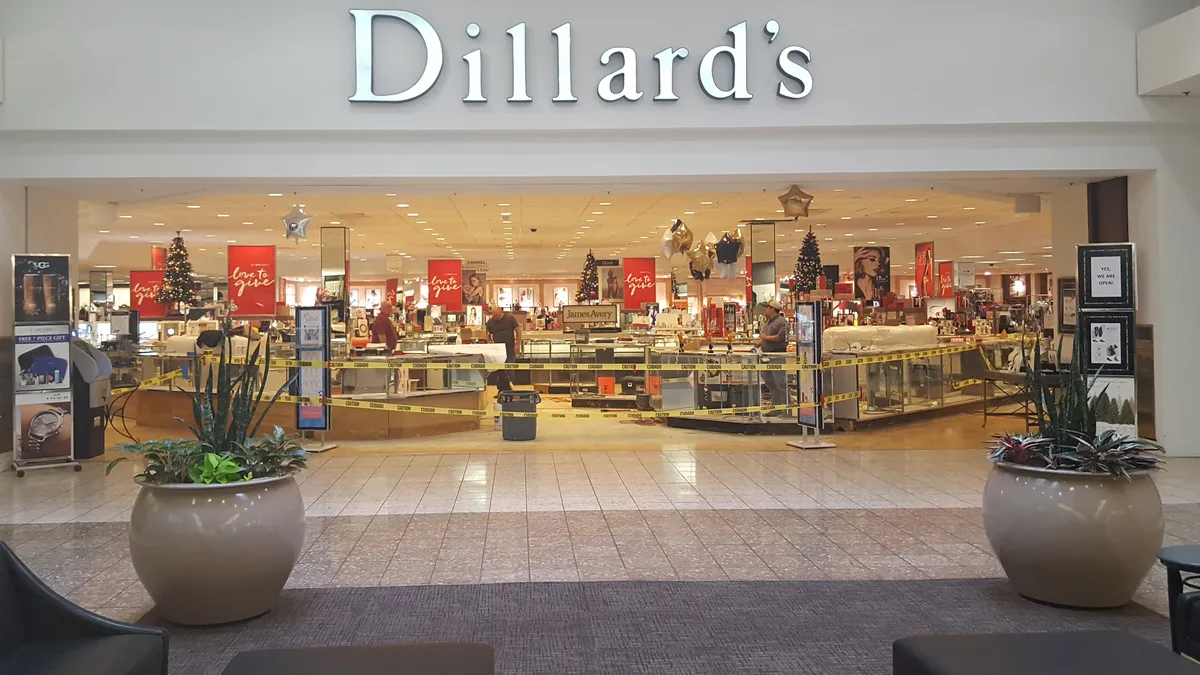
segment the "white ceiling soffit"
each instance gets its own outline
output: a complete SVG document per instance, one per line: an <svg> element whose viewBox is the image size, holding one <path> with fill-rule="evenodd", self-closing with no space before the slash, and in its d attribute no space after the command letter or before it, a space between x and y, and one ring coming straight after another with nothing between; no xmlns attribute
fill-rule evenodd
<svg viewBox="0 0 1200 675"><path fill-rule="evenodd" d="M1200 6L1173 18L1140 31L1137 36L1138 82L1139 94L1145 96L1167 96L1200 95Z"/></svg>

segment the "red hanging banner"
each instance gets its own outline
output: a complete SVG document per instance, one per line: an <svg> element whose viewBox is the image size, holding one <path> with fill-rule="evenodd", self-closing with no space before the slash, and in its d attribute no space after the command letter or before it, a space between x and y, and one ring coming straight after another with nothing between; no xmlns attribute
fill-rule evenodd
<svg viewBox="0 0 1200 675"><path fill-rule="evenodd" d="M399 288L399 279L393 279L386 279L385 300L394 306L397 304L397 296Z"/></svg>
<svg viewBox="0 0 1200 675"><path fill-rule="evenodd" d="M130 308L139 312L140 319L157 319L166 318L168 314L168 303L158 303L156 298L163 285L165 272L160 270L154 271L130 271Z"/></svg>
<svg viewBox="0 0 1200 675"><path fill-rule="evenodd" d="M429 304L443 306L447 312L459 312L463 310L462 285L462 260L429 260L428 268Z"/></svg>
<svg viewBox="0 0 1200 675"><path fill-rule="evenodd" d="M954 270L952 261L941 261L937 263L939 292L937 297L946 298L954 298Z"/></svg>
<svg viewBox="0 0 1200 675"><path fill-rule="evenodd" d="M151 269L155 271L165 271L167 268L168 249L164 247L155 246L151 248Z"/></svg>
<svg viewBox="0 0 1200 675"><path fill-rule="evenodd" d="M934 272L934 245L932 241L915 244L915 254L916 298L935 297L938 285L935 281Z"/></svg>
<svg viewBox="0 0 1200 675"><path fill-rule="evenodd" d="M228 262L228 297L234 307L231 311L231 316L274 316L276 304L276 246L229 246L227 254Z"/></svg>
<svg viewBox="0 0 1200 675"><path fill-rule="evenodd" d="M641 310L645 305L656 302L655 279L655 258L625 258L623 266L625 277L624 306L625 310Z"/></svg>

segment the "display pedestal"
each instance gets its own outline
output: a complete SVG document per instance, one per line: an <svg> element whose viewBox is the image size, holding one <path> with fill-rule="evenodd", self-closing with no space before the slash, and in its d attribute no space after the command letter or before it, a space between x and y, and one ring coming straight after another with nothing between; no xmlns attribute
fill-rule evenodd
<svg viewBox="0 0 1200 675"><path fill-rule="evenodd" d="M808 426L802 425L803 430L802 439L798 441L791 441L787 442L787 446L807 450L832 449L838 447L834 443L823 441L819 430L814 430L810 439Z"/></svg>
<svg viewBox="0 0 1200 675"><path fill-rule="evenodd" d="M322 453L337 448L338 444L326 442L326 431L319 431L316 438L312 438L307 434L301 439L300 444L301 448L306 452L311 453Z"/></svg>

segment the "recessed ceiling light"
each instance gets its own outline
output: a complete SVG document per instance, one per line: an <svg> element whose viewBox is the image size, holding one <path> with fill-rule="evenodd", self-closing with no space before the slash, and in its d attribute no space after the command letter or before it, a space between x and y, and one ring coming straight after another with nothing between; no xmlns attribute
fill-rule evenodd
<svg viewBox="0 0 1200 675"><path fill-rule="evenodd" d="M416 221L416 224L422 224L422 225L427 223L427 221L421 220L420 221Z"/></svg>
<svg viewBox="0 0 1200 675"><path fill-rule="evenodd" d="M1026 260L1023 258L1011 258L1009 259L1005 259L1005 261L1012 262L1020 262Z"/></svg>
<svg viewBox="0 0 1200 675"><path fill-rule="evenodd" d="M104 234L106 234L110 232L109 230L99 230L99 233Z"/></svg>
<svg viewBox="0 0 1200 675"><path fill-rule="evenodd" d="M268 196L271 197L283 197L282 193L269 193Z"/></svg>
<svg viewBox="0 0 1200 675"><path fill-rule="evenodd" d="M592 215L603 215L603 212L598 211L594 211L593 213L592 211Z"/></svg>
<svg viewBox="0 0 1200 675"><path fill-rule="evenodd" d="M983 257L984 256L976 255L966 255L964 256L960 256L966 259L982 259Z"/></svg>
<svg viewBox="0 0 1200 675"><path fill-rule="evenodd" d="M964 210L968 211L972 211L976 210L976 207L964 207Z"/></svg>
<svg viewBox="0 0 1200 675"><path fill-rule="evenodd" d="M386 193L385 196L392 197L397 196L397 193Z"/></svg>
<svg viewBox="0 0 1200 675"><path fill-rule="evenodd" d="M341 223L341 221L330 221L330 224L333 225L340 225Z"/></svg>
<svg viewBox="0 0 1200 675"><path fill-rule="evenodd" d="M414 213L416 212L412 213L408 213L407 216L408 217L419 217L419 213Z"/></svg>
<svg viewBox="0 0 1200 675"><path fill-rule="evenodd" d="M778 209L777 211L776 209L776 213L784 213L786 212L782 209Z"/></svg>
<svg viewBox="0 0 1200 675"><path fill-rule="evenodd" d="M245 221L241 224L247 226L255 224L251 221Z"/></svg>
<svg viewBox="0 0 1200 675"><path fill-rule="evenodd" d="M1042 254L1041 257L1046 258L1052 258L1053 256L1053 254Z"/></svg>
<svg viewBox="0 0 1200 675"><path fill-rule="evenodd" d="M869 231L876 231L879 229L877 228L869 228L868 232Z"/></svg>
<svg viewBox="0 0 1200 675"><path fill-rule="evenodd" d="M138 235L129 235L129 238L133 239L137 239L139 238Z"/></svg>
<svg viewBox="0 0 1200 675"><path fill-rule="evenodd" d="M975 225L982 225L986 224L986 221L977 221L976 220Z"/></svg>
<svg viewBox="0 0 1200 675"><path fill-rule="evenodd" d="M851 237L855 235L852 233L844 233L846 234L843 236Z"/></svg>
<svg viewBox="0 0 1200 675"><path fill-rule="evenodd" d="M182 232L190 232L193 230L187 229L183 229L179 231ZM208 235L211 236L213 235Z"/></svg>
<svg viewBox="0 0 1200 675"><path fill-rule="evenodd" d="M939 217L936 215L930 215L926 217L929 219L936 219Z"/></svg>
<svg viewBox="0 0 1200 675"><path fill-rule="evenodd" d="M876 242L874 241L869 241L866 243L871 244L876 244Z"/></svg>
<svg viewBox="0 0 1200 675"><path fill-rule="evenodd" d="M511 212L502 212L500 215L505 218L507 218L511 216L512 215Z"/></svg>
<svg viewBox="0 0 1200 675"><path fill-rule="evenodd" d="M273 228L265 228L264 231L269 232L273 232Z"/></svg>
<svg viewBox="0 0 1200 675"><path fill-rule="evenodd" d="M909 198L904 200L909 203L914 203L919 201L919 199L915 198Z"/></svg>
<svg viewBox="0 0 1200 675"><path fill-rule="evenodd" d="M236 240L226 240L226 243L236 243Z"/></svg>
<svg viewBox="0 0 1200 675"><path fill-rule="evenodd" d="M1043 246L1042 249L1045 250L1052 250L1053 248L1053 246Z"/></svg>
<svg viewBox="0 0 1200 675"><path fill-rule="evenodd" d="M833 238L831 237L825 237L824 240L827 241L833 241Z"/></svg>
<svg viewBox="0 0 1200 675"><path fill-rule="evenodd" d="M714 203L711 201L703 201L702 200L701 205L711 205Z"/></svg>
<svg viewBox="0 0 1200 675"><path fill-rule="evenodd" d="M841 217L841 220L850 220L853 218L850 216L845 216Z"/></svg>
<svg viewBox="0 0 1200 675"><path fill-rule="evenodd" d="M187 208L192 209L198 209L201 207L198 205L187 205Z"/></svg>
<svg viewBox="0 0 1200 675"><path fill-rule="evenodd" d="M953 230L952 229L952 227L943 227L942 229L945 231Z"/></svg>
<svg viewBox="0 0 1200 675"><path fill-rule="evenodd" d="M650 238L647 236L640 236L639 238L644 240Z"/></svg>
<svg viewBox="0 0 1200 675"><path fill-rule="evenodd" d="M198 250L203 252L208 250L205 248L199 248Z"/></svg>
<svg viewBox="0 0 1200 675"><path fill-rule="evenodd" d="M218 218L228 218L229 216L229 214L216 214Z"/></svg>
<svg viewBox="0 0 1200 675"><path fill-rule="evenodd" d="M131 219L134 217L131 215L120 215L119 217L123 219Z"/></svg>
<svg viewBox="0 0 1200 675"><path fill-rule="evenodd" d="M1008 254L1009 255L1021 254L1025 253L1025 251L1019 250L1015 250L1011 251L1000 251L998 252L1002 255Z"/></svg>
<svg viewBox="0 0 1200 675"><path fill-rule="evenodd" d="M585 229L590 229L590 226L586 225L585 226L581 226L581 229L587 230Z"/></svg>
<svg viewBox="0 0 1200 675"><path fill-rule="evenodd" d="M432 232L434 228L430 228L426 227L428 228L423 228L423 231Z"/></svg>

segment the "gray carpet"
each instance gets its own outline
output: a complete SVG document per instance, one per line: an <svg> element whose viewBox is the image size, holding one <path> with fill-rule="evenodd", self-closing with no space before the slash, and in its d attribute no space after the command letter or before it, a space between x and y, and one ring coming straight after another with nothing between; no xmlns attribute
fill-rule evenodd
<svg viewBox="0 0 1200 675"><path fill-rule="evenodd" d="M1168 639L1168 620L1135 604L1119 611L1085 612L1050 608L1019 599L1005 580L953 580L945 581L858 581L525 583L521 584L288 590L275 610L264 616L244 623L205 629L171 628L171 675L217 675L237 651L260 648L437 641L475 641L495 646L498 673L696 675L710 673L769 674L889 674L891 641L912 634L1056 631L1103 628L1126 630L1165 644ZM151 613L143 621L157 623ZM354 675L349 668L337 675Z"/></svg>

